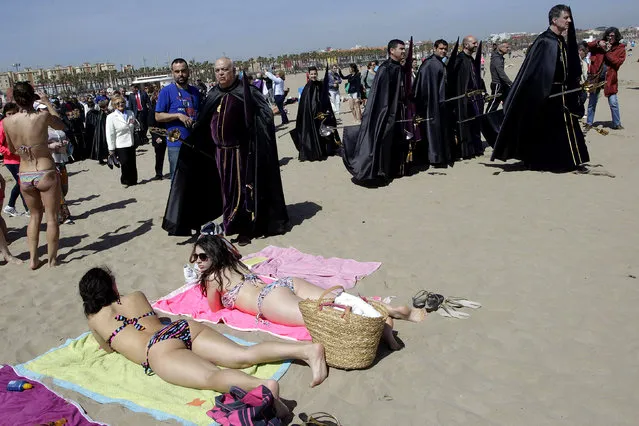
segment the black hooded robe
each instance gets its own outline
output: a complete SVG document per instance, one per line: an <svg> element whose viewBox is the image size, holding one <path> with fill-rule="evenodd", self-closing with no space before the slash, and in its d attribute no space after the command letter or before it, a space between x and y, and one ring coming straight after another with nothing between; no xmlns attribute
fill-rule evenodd
<svg viewBox="0 0 639 426"><path fill-rule="evenodd" d="M223 215L225 224L232 229L224 229L227 235L237 234L253 237L281 232L288 222L288 218L281 180L272 111L265 99L253 85L247 85L251 101L249 106L244 102L246 94L241 80L237 79L229 88L223 89L217 86L210 91L200 109L200 114L192 132L186 141L190 146L181 147L174 178L168 200L162 227L171 235L189 236L193 230L199 230L202 225ZM217 146L211 131L216 131L219 120L214 121L214 115L221 116L224 104L236 108L238 102L247 107L250 115L248 119L235 108L233 113L243 115L232 118L246 125L241 134L224 136L222 142L241 136L237 146ZM228 217L230 203L237 208L237 215L232 218ZM225 170L234 170L231 180Z"/></svg>
<svg viewBox="0 0 639 426"><path fill-rule="evenodd" d="M339 137L336 129L331 135L327 137L322 136L319 131L323 120L325 125L336 127L336 120L328 97L328 93L324 94L324 83L321 81L309 81L304 88L300 98L299 106L297 114L296 127L291 133L291 137L299 153L299 161L314 161L323 160L332 155L336 154L338 150ZM317 117L320 112L328 115L325 120Z"/></svg>
<svg viewBox="0 0 639 426"><path fill-rule="evenodd" d="M579 116L577 104L579 92L550 98L552 94L578 87L578 77L570 77L571 62L578 58L578 53L575 48L570 49L563 37L557 35L549 29L538 36L528 51L526 57L504 104L505 117L492 154L492 160L520 159L531 169L551 171L567 171L576 169L580 165L589 161L589 155L578 120Z"/></svg>
<svg viewBox="0 0 639 426"><path fill-rule="evenodd" d="M446 105L444 101L446 97L446 68L441 58L431 54L421 65L413 86L413 96L418 117L428 119L420 124L422 139L416 143L415 160L418 164L430 164L445 167L454 163L452 152L454 143L448 130L448 119Z"/></svg>
<svg viewBox="0 0 639 426"><path fill-rule="evenodd" d="M404 133L404 126L398 125L397 120L406 119L406 106L404 90L404 72L400 63L389 58L380 65L375 77L362 119L362 126L350 126L345 128L343 137L344 153L343 160L347 169L353 176L355 181L360 184L386 184L396 177L402 176L407 172L406 167L408 148L408 142Z"/></svg>
<svg viewBox="0 0 639 426"><path fill-rule="evenodd" d="M85 140L86 146L90 148L90 159L98 161L106 161L109 154L106 136L106 118L108 114L102 111L92 110L86 114Z"/></svg>
<svg viewBox="0 0 639 426"><path fill-rule="evenodd" d="M467 159L482 155L484 150L481 138L481 127L480 120L476 119L460 123L460 122L474 117L483 113L483 95L465 96L453 102L453 113L454 121L450 127L454 129L456 140L455 158ZM456 58L452 75L449 80L451 86L450 95L454 97L473 91L481 89L481 78L477 73L473 58L462 51Z"/></svg>

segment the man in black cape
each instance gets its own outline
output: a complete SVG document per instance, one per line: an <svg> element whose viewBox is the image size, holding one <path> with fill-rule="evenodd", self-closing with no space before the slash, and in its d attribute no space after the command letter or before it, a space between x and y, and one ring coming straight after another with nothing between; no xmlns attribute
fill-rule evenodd
<svg viewBox="0 0 639 426"><path fill-rule="evenodd" d="M417 116L426 120L420 123L422 139L416 143L415 156L415 162L421 165L429 164L439 168L454 164L453 153L454 142L448 129L449 118L445 103L447 78L445 65L443 61L448 51L448 43L441 39L434 42L434 53L423 61L419 69L413 88L413 97L416 107Z"/></svg>
<svg viewBox="0 0 639 426"><path fill-rule="evenodd" d="M336 127L336 120L330 102L330 97L328 91L328 77L326 73L323 81L318 81L318 69L312 65L309 69L309 80L302 92L300 99L296 122L296 127L291 133L291 137L299 153L299 161L314 161L323 160L332 155L336 154L340 144L337 130L329 130ZM320 129L322 123L327 126L323 128L325 135L321 134Z"/></svg>
<svg viewBox="0 0 639 426"><path fill-rule="evenodd" d="M560 172L574 170L589 161L589 156L578 120L583 114L578 105L579 91L564 95L565 91L579 88L581 71L580 61L574 26L570 7L563 5L556 5L549 12L549 28L537 37L528 52L504 105L505 117L494 148L492 160L520 159L530 169ZM562 35L566 30L568 36L566 41Z"/></svg>
<svg viewBox="0 0 639 426"><path fill-rule="evenodd" d="M451 65L453 71L448 75L449 91L449 98L468 94L456 100L450 102L453 118L450 127L454 132L456 141L454 158L469 159L483 154L484 149L481 139L481 124L479 119L472 119L483 113L483 93L472 94L472 92L481 91L483 87L480 73L472 55L478 50L478 43L475 37L469 35L464 38L462 43L463 49L456 57ZM481 53L477 53L479 61Z"/></svg>
<svg viewBox="0 0 639 426"><path fill-rule="evenodd" d="M85 133L85 143L87 147L90 147L90 158L97 161L101 164L105 164L109 153L106 138L106 120L108 113L108 100L102 100L98 102L99 110L91 110L86 114Z"/></svg>
<svg viewBox="0 0 639 426"><path fill-rule="evenodd" d="M282 186L272 112L266 100L252 84L245 84L237 78L233 62L227 58L220 58L215 62L216 85L209 93L201 107L198 119L193 131L186 141L186 148L180 150L177 168L167 204L163 227L170 235L190 235L192 230L198 230L203 224L216 218L222 213L225 235L238 234L238 244L244 245L249 243L251 237L283 233L288 219Z"/></svg>
<svg viewBox="0 0 639 426"><path fill-rule="evenodd" d="M396 39L389 42L387 48L389 58L380 65L375 77L360 126L350 126L345 128L343 137L344 151L344 163L347 169L353 176L355 183L372 186L388 184L393 178L407 174L407 157L409 146L404 124L396 121L405 120L408 115L406 85L406 70L401 63L406 57L405 42Z"/></svg>

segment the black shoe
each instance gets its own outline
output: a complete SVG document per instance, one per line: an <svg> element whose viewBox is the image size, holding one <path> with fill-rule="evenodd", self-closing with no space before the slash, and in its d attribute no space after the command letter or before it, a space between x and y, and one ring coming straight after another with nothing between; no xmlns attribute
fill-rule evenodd
<svg viewBox="0 0 639 426"><path fill-rule="evenodd" d="M612 129L617 130L624 130L624 128L620 123L619 125L613 126L612 125Z"/></svg>
<svg viewBox="0 0 639 426"><path fill-rule="evenodd" d="M247 236L243 235L239 235L237 239L237 244L242 247L247 245L251 243L251 238Z"/></svg>
<svg viewBox="0 0 639 426"><path fill-rule="evenodd" d="M157 175L150 180L158 181L156 180L162 180L163 178L163 176L161 175Z"/></svg>

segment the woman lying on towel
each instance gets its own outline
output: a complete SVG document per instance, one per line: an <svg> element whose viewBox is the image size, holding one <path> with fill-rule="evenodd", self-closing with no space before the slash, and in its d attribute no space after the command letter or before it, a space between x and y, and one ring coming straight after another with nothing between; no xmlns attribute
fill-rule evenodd
<svg viewBox="0 0 639 426"><path fill-rule="evenodd" d="M291 277L277 279L269 283L263 282L257 275L250 273L249 269L240 261L241 256L235 247L222 236L202 234L195 244L189 261L196 264L200 272L200 288L212 311L217 311L223 308L237 309L256 316L258 320L268 320L279 324L293 326L303 326L304 322L299 307L299 301L306 299L319 299L325 290L303 279ZM402 347L393 334L393 325L392 318L417 322L423 321L426 310L404 306L396 307L385 304L389 314L384 334L384 339L392 350L396 350Z"/></svg>
<svg viewBox="0 0 639 426"><path fill-rule="evenodd" d="M279 393L278 382L274 380L262 380L237 370L258 364L294 359L303 361L311 367L313 377L310 387L320 384L328 376L323 347L319 344L270 342L247 346L239 345L201 323L182 319L166 325L162 324L144 294L138 291L123 296L119 292L114 278L109 270L102 268L92 268L81 278L79 289L89 326L95 338L103 349L108 352L116 351L131 361L141 365L149 376L154 373L167 382L181 386L198 389L208 389L226 393L232 385L247 390L263 385L270 389L277 400Z"/></svg>

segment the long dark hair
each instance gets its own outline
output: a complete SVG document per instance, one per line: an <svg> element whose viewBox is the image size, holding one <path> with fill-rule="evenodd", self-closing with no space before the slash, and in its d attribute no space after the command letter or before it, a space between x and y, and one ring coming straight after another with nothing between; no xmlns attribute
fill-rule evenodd
<svg viewBox="0 0 639 426"><path fill-rule="evenodd" d="M28 82L16 82L13 87L13 97L15 102L22 108L32 108L33 104L36 99L36 94L34 89L32 85Z"/></svg>
<svg viewBox="0 0 639 426"><path fill-rule="evenodd" d="M81 279L79 285L79 292L83 302L85 316L93 315L100 311L103 307L108 306L119 300L119 293L114 289L115 278L109 269L104 267L102 268L97 267L89 270Z"/></svg>
<svg viewBox="0 0 639 426"><path fill-rule="evenodd" d="M201 235L194 245L191 255L190 261L195 262L195 249L198 247L203 250L211 261L211 266L205 271L201 273L199 286L203 296L207 297L207 282L212 275L218 286L218 291L222 290L223 281L222 272L226 269L230 269L239 274L244 274L249 272L248 268L240 261L241 257L240 253L227 240L222 237L214 235Z"/></svg>
<svg viewBox="0 0 639 426"><path fill-rule="evenodd" d="M616 45L620 43L622 38L621 34L618 28L616 27L610 27L605 30L605 32L603 36L603 40L606 41L608 40L608 35L613 32L615 36L615 40L614 45Z"/></svg>

